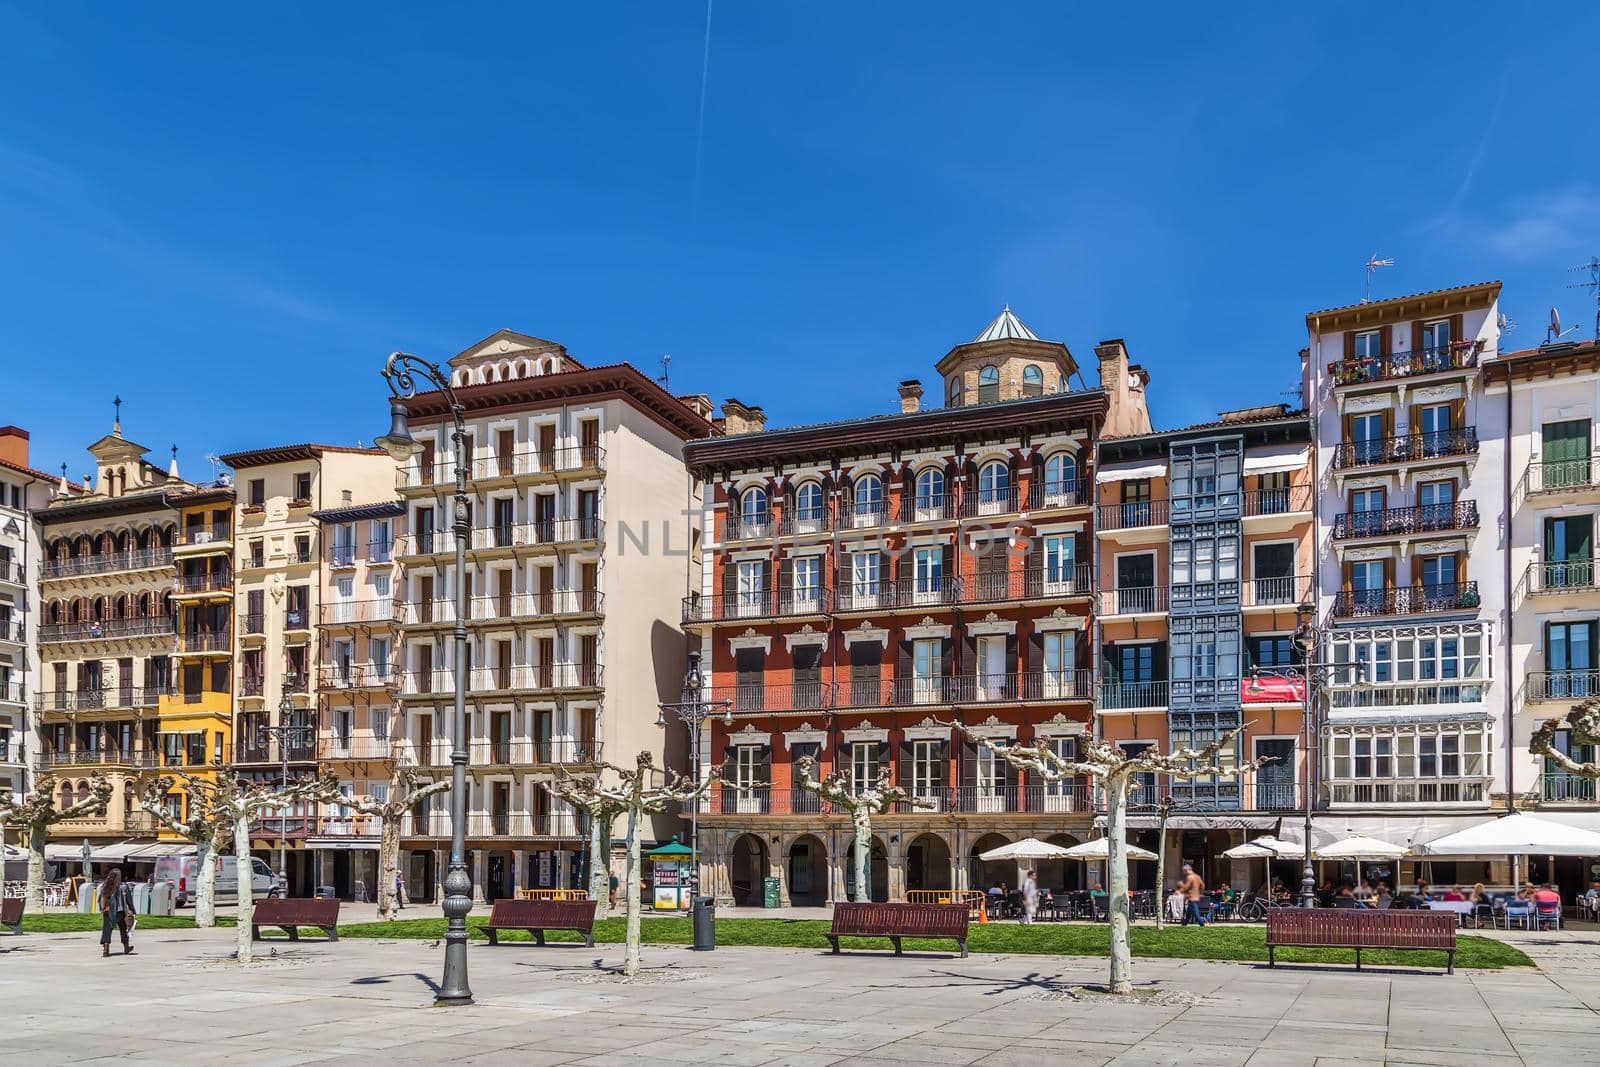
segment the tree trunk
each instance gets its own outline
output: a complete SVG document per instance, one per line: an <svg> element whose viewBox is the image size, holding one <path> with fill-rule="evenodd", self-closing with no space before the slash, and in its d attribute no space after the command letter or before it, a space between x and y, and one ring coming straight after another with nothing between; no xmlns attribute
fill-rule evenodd
<svg viewBox="0 0 1600 1067"><path fill-rule="evenodd" d="M1158 931L1164 931L1166 902L1165 885L1165 874L1168 812L1163 808L1159 813L1156 890L1156 927Z"/></svg>
<svg viewBox="0 0 1600 1067"><path fill-rule="evenodd" d="M869 881L869 864L871 833L871 814L869 809L861 805L852 812L852 820L854 824L854 838L852 846L852 862L855 876L856 896L857 901L871 902L871 891Z"/></svg>
<svg viewBox="0 0 1600 1067"><path fill-rule="evenodd" d="M400 841L400 812L391 812L382 816L380 839L380 858L377 882L378 920L391 921L397 918L397 881Z"/></svg>
<svg viewBox="0 0 1600 1067"><path fill-rule="evenodd" d="M640 968L640 937L641 853L639 820L640 812L636 809L629 809L627 825L627 870L626 875L627 897L625 903L626 921L624 975L635 976Z"/></svg>
<svg viewBox="0 0 1600 1067"><path fill-rule="evenodd" d="M1126 826L1126 797L1128 781L1126 775L1115 775L1104 782L1107 808L1108 864L1108 901L1110 948L1110 987L1113 994L1124 995L1132 993Z"/></svg>
<svg viewBox="0 0 1600 1067"><path fill-rule="evenodd" d="M195 896L195 919L197 928L212 928L215 924L215 892L216 870L221 852L222 833L220 829L213 833L208 841L197 842L197 866Z"/></svg>
<svg viewBox="0 0 1600 1067"><path fill-rule="evenodd" d="M590 866L589 891L591 899L596 902L595 915L597 919L605 917L609 913L610 877L609 864L610 842L610 819L591 816L589 862Z"/></svg>
<svg viewBox="0 0 1600 1067"><path fill-rule="evenodd" d="M36 914L42 913L44 908L43 893L45 850L47 831L45 824L37 823L26 828L27 832L28 864L27 882L25 892L25 910Z"/></svg>
<svg viewBox="0 0 1600 1067"><path fill-rule="evenodd" d="M250 964L252 957L253 892L250 841L250 820L243 812L236 814L233 827L238 909L236 939L238 961L242 964Z"/></svg>

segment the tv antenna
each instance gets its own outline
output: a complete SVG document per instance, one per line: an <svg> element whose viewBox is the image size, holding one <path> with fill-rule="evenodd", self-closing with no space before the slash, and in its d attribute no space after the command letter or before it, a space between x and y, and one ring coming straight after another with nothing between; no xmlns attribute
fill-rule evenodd
<svg viewBox="0 0 1600 1067"><path fill-rule="evenodd" d="M670 354L667 354L660 357L661 374L658 377L657 382L665 389L670 389L669 384L669 368L672 361Z"/></svg>
<svg viewBox="0 0 1600 1067"><path fill-rule="evenodd" d="M1374 253L1364 266L1366 277L1366 291L1363 303L1370 303L1372 299L1372 287L1373 275L1378 268L1394 266L1394 260L1390 258L1380 258Z"/></svg>
<svg viewBox="0 0 1600 1067"><path fill-rule="evenodd" d="M1567 334L1575 331L1578 327L1574 326L1563 329L1560 317L1557 309L1553 307L1550 310L1550 317L1545 344L1552 344Z"/></svg>
<svg viewBox="0 0 1600 1067"><path fill-rule="evenodd" d="M1517 322L1511 319L1502 311L1497 314L1497 330L1499 334L1503 336L1512 332L1517 328Z"/></svg>
<svg viewBox="0 0 1600 1067"><path fill-rule="evenodd" d="M1568 288L1584 288L1593 290L1596 302L1596 340L1600 342L1600 257L1591 257L1589 263L1570 268L1569 271L1589 271L1590 280L1572 284Z"/></svg>
<svg viewBox="0 0 1600 1067"><path fill-rule="evenodd" d="M209 452L204 456L205 460L210 464L211 470L211 477L214 482L217 478L217 470L220 463L220 456L213 452Z"/></svg>

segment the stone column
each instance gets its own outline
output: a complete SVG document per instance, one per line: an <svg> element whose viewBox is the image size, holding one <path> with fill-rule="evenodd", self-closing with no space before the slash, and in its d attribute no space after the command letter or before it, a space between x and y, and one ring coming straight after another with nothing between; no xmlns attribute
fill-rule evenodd
<svg viewBox="0 0 1600 1067"><path fill-rule="evenodd" d="M525 881L526 864L525 860L526 854L525 850L516 849L511 852L513 867L513 895L516 891L526 888L532 888Z"/></svg>
<svg viewBox="0 0 1600 1067"><path fill-rule="evenodd" d="M791 834L780 834L778 843L768 846L771 850L769 866L774 876L778 877L780 886L779 903L782 907L792 907L790 882L786 862L788 852L795 835Z"/></svg>
<svg viewBox="0 0 1600 1067"><path fill-rule="evenodd" d="M470 850L467 859L469 868L473 873L473 901L478 904L487 903L484 891L487 879L487 853L483 850Z"/></svg>
<svg viewBox="0 0 1600 1067"><path fill-rule="evenodd" d="M905 846L903 834L889 833L885 841L887 896L888 901L900 901L905 899L905 887L906 883L904 863Z"/></svg>

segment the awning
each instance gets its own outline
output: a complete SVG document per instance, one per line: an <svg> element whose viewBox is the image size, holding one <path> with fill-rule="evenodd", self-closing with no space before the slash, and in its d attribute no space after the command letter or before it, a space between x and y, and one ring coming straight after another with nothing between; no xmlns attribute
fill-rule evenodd
<svg viewBox="0 0 1600 1067"><path fill-rule="evenodd" d="M1096 480L1102 482L1111 482L1142 479L1165 476L1167 472L1167 464L1163 459L1154 462L1140 461L1128 463L1103 464L1096 469Z"/></svg>
<svg viewBox="0 0 1600 1067"><path fill-rule="evenodd" d="M1336 813L1315 815L1313 823L1313 850L1357 834L1368 836L1396 845L1411 847L1490 820L1495 817L1487 812L1473 814L1451 815L1359 815L1341 816ZM1292 833L1297 841L1301 830L1299 822L1286 828L1285 839Z"/></svg>
<svg viewBox="0 0 1600 1067"><path fill-rule="evenodd" d="M365 850L379 851L381 841L376 837L335 836L327 837L308 838L305 847L309 849L316 849L340 851Z"/></svg>
<svg viewBox="0 0 1600 1067"><path fill-rule="evenodd" d="M144 845L128 857L135 860L150 860L196 852L195 846L191 844L182 842L168 842Z"/></svg>
<svg viewBox="0 0 1600 1067"><path fill-rule="evenodd" d="M1168 830L1248 829L1259 830L1272 830L1278 828L1282 817L1276 815L1247 813L1243 812L1217 812L1200 814L1174 814L1167 819ZM1131 814L1126 816L1126 828L1131 829L1159 829L1159 816L1148 814ZM1103 830L1107 822L1106 815L1098 815L1094 822L1094 828Z"/></svg>
<svg viewBox="0 0 1600 1067"><path fill-rule="evenodd" d="M119 862L129 858L134 853L148 846L149 842L116 842L95 844L91 845L91 861L96 862ZM82 844L47 843L45 847L45 859L50 862L65 863L82 863Z"/></svg>
<svg viewBox="0 0 1600 1067"><path fill-rule="evenodd" d="M1516 813L1481 823L1426 843L1420 851L1429 856L1485 856L1518 855L1600 857L1600 833L1523 813Z"/></svg>
<svg viewBox="0 0 1600 1067"><path fill-rule="evenodd" d="M1247 475L1255 475L1303 469L1307 465L1309 453L1308 445L1281 444L1257 449L1244 456L1243 473Z"/></svg>

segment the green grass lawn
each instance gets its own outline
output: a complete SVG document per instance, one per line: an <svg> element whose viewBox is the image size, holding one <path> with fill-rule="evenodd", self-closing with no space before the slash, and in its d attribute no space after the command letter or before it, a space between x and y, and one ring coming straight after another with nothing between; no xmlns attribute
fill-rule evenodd
<svg viewBox="0 0 1600 1067"><path fill-rule="evenodd" d="M1142 924L1131 929L1134 956L1264 962L1267 958L1263 926L1168 927L1164 932ZM1101 957L1108 955L1108 936L1105 926L1081 924L991 924L971 927L969 949L974 952ZM718 947L757 946L827 949L827 921L803 919L730 918L717 920ZM1525 953L1502 941L1478 936L1460 935L1456 962L1460 967L1487 969L1533 965ZM446 923L440 917L340 926L340 938L435 939L442 937ZM41 933L99 932L98 915L55 913L25 916L24 929ZM643 918L641 935L646 944L688 944L691 940L691 924L682 918ZM1444 952L1363 951L1363 962L1378 965L1444 966ZM1354 952L1347 950L1280 949L1276 957L1285 962L1354 963ZM195 928L191 917L140 916L142 930ZM624 920L610 917L596 923L596 941L617 944L623 940ZM906 939L906 950L946 953L953 949L953 942ZM890 949L887 939L853 939L844 942L845 947ZM487 940L479 928L486 917L474 915L467 920L474 939ZM576 935L552 932L549 941L576 942ZM503 941L530 940L523 932L506 932ZM233 917L219 917L218 926L233 926ZM320 936L320 931L305 929L305 936ZM275 928L268 933L274 938L285 936Z"/></svg>
<svg viewBox="0 0 1600 1067"><path fill-rule="evenodd" d="M1134 956L1242 961L1266 961L1264 926L1212 926L1201 929L1174 927L1159 932L1152 926L1136 926L1131 930ZM975 952L1084 956L1108 956L1108 935L1105 926L1070 924L994 924L971 927L969 950ZM732 918L717 920L718 946L767 946L827 949L825 920ZM1514 946L1489 938L1462 934L1458 939L1457 965L1491 970L1511 966L1532 966L1532 961ZM341 937L410 938L434 939L443 936L444 919L430 918L340 927ZM642 920L642 941L652 944L689 944L692 926L683 918L646 918ZM1363 950L1363 963L1444 967L1445 953ZM1353 950L1280 949L1276 956L1284 962L1354 962ZM596 942L621 943L624 930L623 919L611 918L595 923ZM950 941L905 940L908 951L949 952L954 945ZM887 939L849 939L842 944L847 947L891 949ZM484 918L468 917L473 938L487 938L477 928ZM575 935L551 932L549 941L577 941ZM501 940L529 940L522 932L506 932Z"/></svg>

